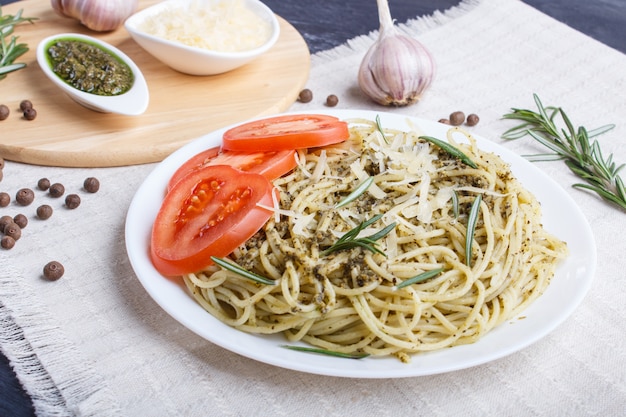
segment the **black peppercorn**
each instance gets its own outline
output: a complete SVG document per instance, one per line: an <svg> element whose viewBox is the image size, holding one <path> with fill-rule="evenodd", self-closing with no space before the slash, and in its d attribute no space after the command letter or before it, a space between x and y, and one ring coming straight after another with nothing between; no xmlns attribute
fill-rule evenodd
<svg viewBox="0 0 626 417"><path fill-rule="evenodd" d="M65 188L62 184L58 183L55 183L51 185L49 189L49 193L52 197L56 198L60 197L64 194L65 190Z"/></svg>
<svg viewBox="0 0 626 417"><path fill-rule="evenodd" d="M458 126L462 124L465 120L465 114L461 111L456 111L452 113L451 113L449 117L450 123L455 126Z"/></svg>
<svg viewBox="0 0 626 417"><path fill-rule="evenodd" d="M44 220L48 219L52 216L53 212L53 210L51 206L47 205L41 205L36 210L38 218L42 220Z"/></svg>
<svg viewBox="0 0 626 417"><path fill-rule="evenodd" d="M479 122L479 118L478 115L471 113L473 114L468 115L467 117L466 124L469 126L474 126Z"/></svg>
<svg viewBox="0 0 626 417"><path fill-rule="evenodd" d="M330 107L335 107L338 103L338 98L336 95L332 94L328 96L326 100L326 105Z"/></svg>
<svg viewBox="0 0 626 417"><path fill-rule="evenodd" d="M5 192L0 192L0 207L4 207L8 206L11 200L11 199L9 194Z"/></svg>
<svg viewBox="0 0 626 417"><path fill-rule="evenodd" d="M20 213L13 217L13 219L14 223L18 225L21 229L24 229L28 224L28 219L25 215Z"/></svg>
<svg viewBox="0 0 626 417"><path fill-rule="evenodd" d="M43 191L47 191L50 187L50 183L49 179L46 178L42 178L38 180L37 186L39 189Z"/></svg>
<svg viewBox="0 0 626 417"><path fill-rule="evenodd" d="M20 239L21 235L21 228L16 224L12 221L11 220L4 228L4 234L11 237L16 241Z"/></svg>
<svg viewBox="0 0 626 417"><path fill-rule="evenodd" d="M313 97L312 91L309 89L304 89L299 93L298 100L299 101L303 103L307 103L311 101Z"/></svg>
<svg viewBox="0 0 626 417"><path fill-rule="evenodd" d="M62 264L56 261L51 261L44 266L43 271L43 275L47 280L55 281L62 277L64 273L64 268Z"/></svg>
<svg viewBox="0 0 626 417"><path fill-rule="evenodd" d="M31 204L33 202L34 198L34 193L31 189L27 188L21 188L16 194L16 201L19 205L23 206L27 206Z"/></svg>
<svg viewBox="0 0 626 417"><path fill-rule="evenodd" d="M76 194L69 194L66 196L65 203L68 209L74 209L78 207L80 205L81 201L80 197Z"/></svg>
<svg viewBox="0 0 626 417"><path fill-rule="evenodd" d="M86 191L90 193L95 193L99 190L100 184L98 179L93 177L89 177L84 180L84 182L83 186Z"/></svg>
<svg viewBox="0 0 626 417"><path fill-rule="evenodd" d="M37 113L35 109L34 108L30 108L23 111L23 115L25 119L30 121L34 120L37 116Z"/></svg>
<svg viewBox="0 0 626 417"><path fill-rule="evenodd" d="M12 237L8 236L3 236L0 242L0 246L5 249L12 249L15 245L16 242L15 241Z"/></svg>
<svg viewBox="0 0 626 417"><path fill-rule="evenodd" d="M13 218L11 216L7 215L4 215L0 217L0 232L4 232L3 231L5 227L8 223L13 222Z"/></svg>
<svg viewBox="0 0 626 417"><path fill-rule="evenodd" d="M28 109L32 109L33 107L32 102L29 100L22 100L20 103L20 110L23 111L24 111Z"/></svg>
<svg viewBox="0 0 626 417"><path fill-rule="evenodd" d="M7 119L10 113L10 112L9 108L5 105L4 104L0 104L0 121Z"/></svg>

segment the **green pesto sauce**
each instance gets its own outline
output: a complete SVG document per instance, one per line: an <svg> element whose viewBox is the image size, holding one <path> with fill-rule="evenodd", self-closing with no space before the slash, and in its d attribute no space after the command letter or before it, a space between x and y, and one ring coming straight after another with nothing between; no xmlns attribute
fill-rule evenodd
<svg viewBox="0 0 626 417"><path fill-rule="evenodd" d="M94 44L80 40L65 39L55 41L49 45L47 52L52 71L59 77L74 88L84 92L102 96L113 96L123 94L131 88L134 80L133 74L130 68L116 56L110 52Z"/></svg>

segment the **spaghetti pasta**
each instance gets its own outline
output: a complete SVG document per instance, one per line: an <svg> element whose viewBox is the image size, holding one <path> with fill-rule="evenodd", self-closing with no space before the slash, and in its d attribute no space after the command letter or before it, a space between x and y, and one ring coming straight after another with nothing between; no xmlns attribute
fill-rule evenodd
<svg viewBox="0 0 626 417"><path fill-rule="evenodd" d="M416 128L408 132L379 128L373 120L349 119L351 136L347 142L300 154L298 168L273 183L280 193L276 215L255 236L231 254L230 259L246 269L275 281L276 285L262 285L215 265L182 278L198 303L219 320L242 331L261 334L283 333L289 341L302 341L320 348L345 353L363 352L373 355L393 355L408 363L410 354L475 342L494 327L517 315L545 291L560 259L568 255L567 245L541 227L541 207L533 195L522 186L499 156L479 150L473 137L459 128L450 128L447 140L476 164L476 169L434 144L420 138ZM351 231L379 214L380 218L363 228L358 237L377 236L377 241L369 241L377 250L359 245L334 251L326 250ZM428 271L438 270L430 278L405 286L399 284ZM364 191L345 202L345 198L367 180ZM476 200L476 224L469 224L469 213ZM457 143L454 135L464 135L469 143Z"/></svg>

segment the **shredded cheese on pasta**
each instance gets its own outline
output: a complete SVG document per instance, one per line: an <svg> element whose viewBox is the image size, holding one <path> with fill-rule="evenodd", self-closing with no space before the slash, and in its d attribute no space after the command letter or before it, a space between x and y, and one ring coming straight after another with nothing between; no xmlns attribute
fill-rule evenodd
<svg viewBox="0 0 626 417"><path fill-rule="evenodd" d="M276 214L261 231L232 254L230 259L247 269L276 281L277 285L262 285L215 266L183 278L197 301L219 320L242 331L262 334L283 333L289 341L302 341L321 348L344 353L368 353L372 355L394 355L408 363L411 354L474 342L496 326L517 315L545 291L558 263L568 252L566 244L542 228L540 205L533 195L523 187L499 156L479 150L472 136L456 127L450 130L448 141L470 157L479 167L474 169L435 146L418 138L418 133L386 130L384 139L371 120L350 120L351 139L346 143L299 155L299 165L293 172L274 182L281 194ZM322 256L322 252L346 233L379 213L383 217L360 233L366 237L395 222L393 230L377 243L384 255L359 247ZM482 196L470 261L465 254L468 214L477 194ZM333 207L370 175L375 183L355 200L340 208ZM398 289L398 284L422 273L443 267L443 272L433 278ZM455 134L464 134L470 143L460 145L453 140ZM458 217L454 212L452 199L454 192L458 197Z"/></svg>

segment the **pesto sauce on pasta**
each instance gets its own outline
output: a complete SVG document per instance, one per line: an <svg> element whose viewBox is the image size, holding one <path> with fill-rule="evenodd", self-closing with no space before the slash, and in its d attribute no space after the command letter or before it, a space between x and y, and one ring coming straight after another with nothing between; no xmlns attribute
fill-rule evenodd
<svg viewBox="0 0 626 417"><path fill-rule="evenodd" d="M541 225L541 208L535 197L522 186L499 156L479 150L471 135L458 128L450 128L447 140L476 162L475 170L434 145L419 139L417 131L386 130L384 137L371 120L349 120L351 138L345 143L300 154L299 166L291 173L273 182L281 193L274 217L251 239L229 256L244 268L277 281L277 285L261 285L215 266L184 276L184 281L195 298L205 309L224 323L246 332L264 334L283 333L289 341L303 341L317 347L344 353L362 352L377 356L393 355L406 362L410 362L410 354L475 342L493 328L518 314L545 291L560 259L568 255L566 244L548 233ZM393 230L377 242L382 254L359 247L322 256L321 252L358 225L378 214L383 216L361 233L365 237L395 223ZM471 263L466 262L465 246L468 213L477 195L482 196L472 244ZM339 208L333 207L368 177L374 177L374 183L355 200ZM401 288L396 285L422 273L443 268L442 273L430 279ZM457 144L453 137L458 134L467 136L469 144ZM453 194L458 198L458 216L452 206Z"/></svg>

